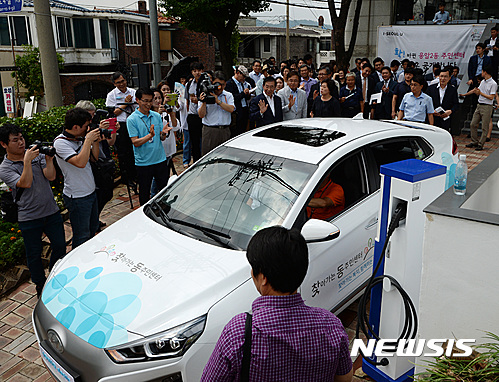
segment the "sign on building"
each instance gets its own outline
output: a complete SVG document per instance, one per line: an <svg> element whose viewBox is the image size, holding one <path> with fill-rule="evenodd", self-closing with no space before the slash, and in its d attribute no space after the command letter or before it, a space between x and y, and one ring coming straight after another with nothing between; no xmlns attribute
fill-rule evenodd
<svg viewBox="0 0 499 382"><path fill-rule="evenodd" d="M7 114L11 113L15 113L14 88L12 87L3 87L3 95L4 99L5 111Z"/></svg>
<svg viewBox="0 0 499 382"><path fill-rule="evenodd" d="M23 3L23 1L21 0L0 0L0 13L14 12L21 11Z"/></svg>
<svg viewBox="0 0 499 382"><path fill-rule="evenodd" d="M395 59L401 61L406 58L415 62L417 67L422 68L425 74L431 72L433 63L440 63L442 67L447 65L458 66L466 82L467 80L467 68L470 57L475 54L475 46L479 42L484 31L486 25L396 25L392 26L378 26L378 33L377 54L384 59L385 63L389 65L391 61Z"/></svg>

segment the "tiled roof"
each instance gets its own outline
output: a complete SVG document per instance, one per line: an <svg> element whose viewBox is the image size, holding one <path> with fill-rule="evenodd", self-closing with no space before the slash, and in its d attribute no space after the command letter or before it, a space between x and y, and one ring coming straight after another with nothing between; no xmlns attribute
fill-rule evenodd
<svg viewBox="0 0 499 382"><path fill-rule="evenodd" d="M278 27L258 26L239 26L239 32L242 34L246 34L277 35L285 35L287 29ZM318 37L321 35L317 32L312 30L307 30L300 28L290 28L290 35L298 36L301 35Z"/></svg>
<svg viewBox="0 0 499 382"><path fill-rule="evenodd" d="M140 16L149 18L149 15L131 11L118 9L90 9L79 6L62 1L58 0L49 0L51 8L55 8L74 11L83 12L91 12L119 14L124 14ZM23 0L23 7L34 7L33 0Z"/></svg>

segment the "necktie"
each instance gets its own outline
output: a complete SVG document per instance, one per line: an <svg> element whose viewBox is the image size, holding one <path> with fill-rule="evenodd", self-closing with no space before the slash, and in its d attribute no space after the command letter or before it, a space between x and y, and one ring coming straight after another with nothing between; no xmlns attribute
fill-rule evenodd
<svg viewBox="0 0 499 382"><path fill-rule="evenodd" d="M368 101L366 99L367 81L367 80L364 76L363 81L363 95L364 101Z"/></svg>

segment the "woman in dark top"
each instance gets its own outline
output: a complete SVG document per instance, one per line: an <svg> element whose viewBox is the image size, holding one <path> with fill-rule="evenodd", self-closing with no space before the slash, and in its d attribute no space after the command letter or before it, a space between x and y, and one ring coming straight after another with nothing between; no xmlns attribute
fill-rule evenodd
<svg viewBox="0 0 499 382"><path fill-rule="evenodd" d="M346 76L346 81L347 85L340 90L341 116L351 118L363 111L364 103L362 94L361 89L357 88L355 84L356 78L354 73L348 73Z"/></svg>
<svg viewBox="0 0 499 382"><path fill-rule="evenodd" d="M330 80L326 80L321 83L321 96L315 98L312 106L311 117L340 117L340 105L337 99L331 96L332 88L336 86L334 82Z"/></svg>

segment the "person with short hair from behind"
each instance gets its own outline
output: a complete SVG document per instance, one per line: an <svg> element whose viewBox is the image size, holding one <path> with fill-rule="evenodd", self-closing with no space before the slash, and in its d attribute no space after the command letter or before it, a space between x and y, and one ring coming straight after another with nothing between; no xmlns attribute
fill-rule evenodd
<svg viewBox="0 0 499 382"><path fill-rule="evenodd" d="M56 159L64 177L63 201L68 210L73 234L72 243L72 250L94 236L99 227L98 210L98 203L94 178L90 164L91 156L98 159L99 153L99 142L104 139L98 129L87 131L92 118L89 112L81 108L75 108L67 111L65 118L65 124L63 133L56 137L53 145L56 150Z"/></svg>
<svg viewBox="0 0 499 382"><path fill-rule="evenodd" d="M58 260L65 256L66 250L65 236L61 214L55 201L49 181L53 181L56 177L56 172L53 160L53 156L41 154L37 145L27 150L21 128L16 125L8 123L0 127L0 144L6 151L6 155L0 166L0 179L12 189L13 200L17 200L18 212L18 222L23 238L28 268L33 282L36 286L37 297L40 297L46 278L41 257L43 245L42 240L42 233L49 238L52 250L49 267L50 271Z"/></svg>
<svg viewBox="0 0 499 382"><path fill-rule="evenodd" d="M306 276L309 262L307 243L299 231L276 226L259 230L249 242L246 255L251 267L251 277L260 296L252 303L251 346L251 355L249 369L249 381L338 382L352 381L352 362L350 357L348 336L340 320L332 313L325 309L307 306L297 291ZM245 340L245 323L248 316L242 312L230 320L223 330L201 378L201 382L240 381L242 368L243 348Z"/></svg>

